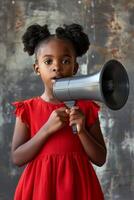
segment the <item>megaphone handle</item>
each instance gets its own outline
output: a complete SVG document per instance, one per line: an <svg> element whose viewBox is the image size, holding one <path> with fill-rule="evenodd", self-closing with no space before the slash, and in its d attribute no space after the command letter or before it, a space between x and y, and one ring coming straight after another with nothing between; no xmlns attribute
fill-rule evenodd
<svg viewBox="0 0 134 200"><path fill-rule="evenodd" d="M77 134L77 129L76 124L73 124L72 127L73 133L76 134Z"/></svg>
<svg viewBox="0 0 134 200"><path fill-rule="evenodd" d="M73 101L67 101L63 102L67 105L67 107L71 108L73 105L74 107L75 101L71 100ZM77 129L76 124L73 124L72 127L73 133L76 134L77 133Z"/></svg>

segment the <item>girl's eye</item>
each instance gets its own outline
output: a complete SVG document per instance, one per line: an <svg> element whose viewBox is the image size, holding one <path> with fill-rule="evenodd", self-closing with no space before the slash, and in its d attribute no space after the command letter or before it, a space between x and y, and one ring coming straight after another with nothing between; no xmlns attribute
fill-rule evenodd
<svg viewBox="0 0 134 200"><path fill-rule="evenodd" d="M48 65L52 64L52 60L51 59L47 59L43 62Z"/></svg>
<svg viewBox="0 0 134 200"><path fill-rule="evenodd" d="M70 60L69 59L65 59L61 62L64 64L70 64Z"/></svg>

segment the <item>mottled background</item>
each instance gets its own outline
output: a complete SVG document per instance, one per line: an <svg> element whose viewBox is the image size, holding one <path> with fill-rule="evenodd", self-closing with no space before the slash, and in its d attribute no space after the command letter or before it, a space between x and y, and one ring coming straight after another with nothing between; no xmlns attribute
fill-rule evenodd
<svg viewBox="0 0 134 200"><path fill-rule="evenodd" d="M0 85L0 169L0 200L11 200L22 169L17 168L11 163L10 152L13 129L15 119L12 114L13 110L11 103L13 101L27 98L41 94L43 88L39 78L35 75L31 66L34 58L30 58L23 52L23 48L21 42L21 37L24 32L26 27L34 23L49 24L52 32L56 26L65 23L70 23L74 22L83 25L85 30L90 37L91 45L90 49L86 55L82 57L79 61L81 68L79 74L90 74L99 70L107 60L112 58L120 60L125 67L129 75L130 81L130 95L126 104L120 111L112 111L102 104L100 115L101 126L108 150L107 161L103 168L95 167L103 189L106 200L130 200L134 199L134 113L133 99L134 95L134 78L133 80L134 71L133 67L134 63L134 0L15 0L1 0L0 3Z"/></svg>

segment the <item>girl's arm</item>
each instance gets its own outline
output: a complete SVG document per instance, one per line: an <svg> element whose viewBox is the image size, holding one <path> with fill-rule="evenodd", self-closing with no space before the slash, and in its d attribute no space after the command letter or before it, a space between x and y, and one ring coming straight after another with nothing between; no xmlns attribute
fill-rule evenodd
<svg viewBox="0 0 134 200"><path fill-rule="evenodd" d="M105 144L102 133L100 127L99 119L98 118L96 122L90 129L85 127L85 118L84 114L80 111L78 107L73 107L70 112L70 125L75 124L76 124L77 128L78 136L90 160L95 164L99 166L101 166L105 163L106 159L106 153L107 153Z"/></svg>
<svg viewBox="0 0 134 200"><path fill-rule="evenodd" d="M89 129L91 130L87 130L85 129L80 131L78 135L85 150L91 161L95 164L99 166L101 166L105 163L106 159L106 156L107 152L105 144L102 133L100 127L99 118L94 125Z"/></svg>
<svg viewBox="0 0 134 200"><path fill-rule="evenodd" d="M43 145L47 140L49 136L49 135L45 127L43 126L38 132L35 136L30 139L30 135L28 134L28 130L27 126L23 123L19 117L17 117L16 120L14 132L13 136L11 152L12 160L15 165L21 166L32 160L40 150Z"/></svg>
<svg viewBox="0 0 134 200"><path fill-rule="evenodd" d="M52 112L48 120L32 138L31 139L28 131L28 127L24 124L18 116L16 119L16 120L13 137L12 144L11 152L13 163L19 166L21 166L27 163L33 159L39 152L49 137L58 130L62 128L66 123L68 120L68 114L65 112L66 108L60 108Z"/></svg>

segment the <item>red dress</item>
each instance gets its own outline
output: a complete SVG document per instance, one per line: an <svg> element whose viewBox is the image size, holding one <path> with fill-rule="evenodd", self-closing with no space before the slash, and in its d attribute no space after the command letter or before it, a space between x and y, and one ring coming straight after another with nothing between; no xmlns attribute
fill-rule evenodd
<svg viewBox="0 0 134 200"><path fill-rule="evenodd" d="M58 131L49 138L41 150L38 154L32 161L28 163L22 174L15 192L14 200L104 200L103 194L98 180L94 170L84 149L77 134L72 134L72 128L67 125L67 126ZM44 124L48 119L52 111L60 107L64 106L64 103L56 104L49 103L44 101L41 97L35 97L28 100L13 103L16 107L15 114L20 117L23 122L29 127L29 132L32 138ZM86 123L89 127L93 125L98 115L99 106L91 101L86 100L86 101L76 101L76 106L77 104L86 116Z"/></svg>

